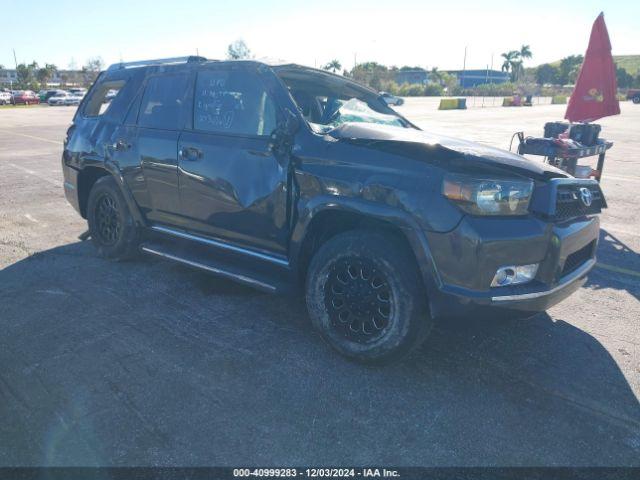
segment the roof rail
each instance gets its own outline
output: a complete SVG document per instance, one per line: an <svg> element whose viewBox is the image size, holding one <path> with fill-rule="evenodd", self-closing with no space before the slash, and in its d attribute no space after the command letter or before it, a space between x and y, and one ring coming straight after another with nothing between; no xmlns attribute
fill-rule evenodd
<svg viewBox="0 0 640 480"><path fill-rule="evenodd" d="M107 71L129 68L148 66L173 64L203 62L208 60L204 57L198 56L187 56L183 57L176 57L159 59L138 61L128 62L124 62L113 64L108 67Z"/></svg>

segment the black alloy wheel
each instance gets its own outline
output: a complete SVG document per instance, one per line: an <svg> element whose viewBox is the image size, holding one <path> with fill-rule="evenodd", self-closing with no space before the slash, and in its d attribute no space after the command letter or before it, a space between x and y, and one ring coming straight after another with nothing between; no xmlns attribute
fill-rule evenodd
<svg viewBox="0 0 640 480"><path fill-rule="evenodd" d="M362 344L374 342L384 336L391 322L393 309L393 300L389 284L383 273L376 269L372 262L365 258L347 257L339 260L332 268L325 286L325 298L326 306L331 322L332 328L346 339Z"/></svg>
<svg viewBox="0 0 640 480"><path fill-rule="evenodd" d="M109 192L103 192L97 201L95 207L95 218L97 226L97 234L102 244L106 246L111 246L116 244L122 231L122 220L119 214L117 201Z"/></svg>

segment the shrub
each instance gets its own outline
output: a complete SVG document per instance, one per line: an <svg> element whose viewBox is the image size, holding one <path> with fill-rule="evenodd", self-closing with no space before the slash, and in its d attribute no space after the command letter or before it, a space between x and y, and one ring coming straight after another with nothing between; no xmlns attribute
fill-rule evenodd
<svg viewBox="0 0 640 480"><path fill-rule="evenodd" d="M417 84L405 84L400 85L398 94L401 96L420 96L424 95L424 86Z"/></svg>
<svg viewBox="0 0 640 480"><path fill-rule="evenodd" d="M444 92L444 89L440 84L436 83L428 83L424 90L424 95L427 96L442 96Z"/></svg>

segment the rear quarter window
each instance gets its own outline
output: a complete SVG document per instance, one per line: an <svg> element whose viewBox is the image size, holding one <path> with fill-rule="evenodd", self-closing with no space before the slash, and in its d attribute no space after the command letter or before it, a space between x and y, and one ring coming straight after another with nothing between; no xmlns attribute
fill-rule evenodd
<svg viewBox="0 0 640 480"><path fill-rule="evenodd" d="M106 81L95 86L87 100L83 112L84 116L91 117L96 117L105 114L109 109L113 101L122 90L126 84L126 80L116 80L112 81Z"/></svg>

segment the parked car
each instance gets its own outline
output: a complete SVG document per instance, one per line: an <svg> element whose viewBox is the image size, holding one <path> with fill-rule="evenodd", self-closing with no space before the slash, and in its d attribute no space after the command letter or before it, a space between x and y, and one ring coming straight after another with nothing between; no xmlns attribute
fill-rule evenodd
<svg viewBox="0 0 640 480"><path fill-rule="evenodd" d="M391 105L398 106L403 105L404 101L403 99L397 96L391 94L387 92L380 92L380 97L388 104L386 105Z"/></svg>
<svg viewBox="0 0 640 480"><path fill-rule="evenodd" d="M12 100L12 96L11 93L7 92L0 92L0 105L5 105L10 104Z"/></svg>
<svg viewBox="0 0 640 480"><path fill-rule="evenodd" d="M68 95L64 104L68 106L72 106L71 105L75 106L79 105L82 100L84 96L82 93L78 93L78 92L74 93L70 92Z"/></svg>
<svg viewBox="0 0 640 480"><path fill-rule="evenodd" d="M62 162L66 198L88 222L89 234L100 256L119 260L142 252L189 266L272 293L304 292L311 322L331 346L347 357L371 364L398 359L421 343L437 320L453 314L475 315L484 308L532 313L542 311L566 298L580 287L595 264L600 212L607 204L597 181L576 179L555 168L506 151L424 132L388 106L377 92L341 76L303 66L252 61L208 61L200 57L142 62L114 65L100 76L77 112L65 138ZM100 110L109 90L120 89L106 110Z"/></svg>
<svg viewBox="0 0 640 480"><path fill-rule="evenodd" d="M48 97L47 103L51 106L63 106L68 104L69 99L72 95L65 91L58 91L52 96Z"/></svg>
<svg viewBox="0 0 640 480"><path fill-rule="evenodd" d="M48 100L55 95L63 94L67 93L64 90L56 89L45 90L43 94L39 94L40 99L42 103L48 103Z"/></svg>
<svg viewBox="0 0 640 480"><path fill-rule="evenodd" d="M640 89L629 89L627 93L627 98L628 100L632 100L634 104L640 104Z"/></svg>
<svg viewBox="0 0 640 480"><path fill-rule="evenodd" d="M82 98L87 93L87 89L85 88L69 88L68 91L70 93L81 97Z"/></svg>
<svg viewBox="0 0 640 480"><path fill-rule="evenodd" d="M109 103L117 95L118 91L114 89L110 89L106 94L103 100L103 103Z"/></svg>
<svg viewBox="0 0 640 480"><path fill-rule="evenodd" d="M40 101L37 95L32 91L27 90L23 91L17 91L13 94L12 99L12 103L16 105L22 104L27 105L38 104Z"/></svg>

